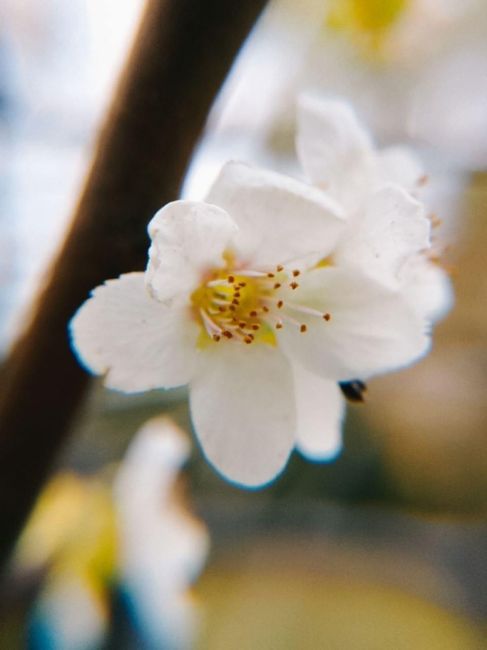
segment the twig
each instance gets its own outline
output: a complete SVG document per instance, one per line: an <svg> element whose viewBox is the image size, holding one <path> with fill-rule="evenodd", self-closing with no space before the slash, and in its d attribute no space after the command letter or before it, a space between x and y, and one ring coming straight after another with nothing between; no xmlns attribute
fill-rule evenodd
<svg viewBox="0 0 487 650"><path fill-rule="evenodd" d="M228 0L150 0L106 123L101 133L94 161L74 217L72 228L56 261L27 331L13 351L2 374L0 414L0 560L6 561L36 496L68 434L69 427L88 385L88 376L78 365L69 347L66 326L73 313L95 285L120 273L143 268L147 249L146 223L161 204L176 198L189 160L213 100L240 46L265 4L265 0L240 0L229 7Z"/></svg>

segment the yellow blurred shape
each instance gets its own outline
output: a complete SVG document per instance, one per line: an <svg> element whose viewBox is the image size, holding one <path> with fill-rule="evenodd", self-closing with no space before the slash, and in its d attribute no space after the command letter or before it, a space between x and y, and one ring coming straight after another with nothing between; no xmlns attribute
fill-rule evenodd
<svg viewBox="0 0 487 650"><path fill-rule="evenodd" d="M372 52L380 50L385 35L397 22L402 16L408 4L408 0L334 0L326 17L325 24L326 28L346 34L353 40L359 42Z"/></svg>
<svg viewBox="0 0 487 650"><path fill-rule="evenodd" d="M199 584L198 592L206 606L205 629L198 647L202 650L226 650L233 647L242 650L315 650L320 649L335 650L480 650L484 647L480 631L464 620L428 602L394 588L371 584L344 582L318 575L284 569L280 574L274 571L235 573L229 571L208 573Z"/></svg>
<svg viewBox="0 0 487 650"><path fill-rule="evenodd" d="M21 568L34 568L49 564L54 574L68 570L108 578L113 574L115 557L115 518L109 488L101 481L94 478L82 478L72 473L64 472L54 477L42 493L18 545L16 559Z"/></svg>

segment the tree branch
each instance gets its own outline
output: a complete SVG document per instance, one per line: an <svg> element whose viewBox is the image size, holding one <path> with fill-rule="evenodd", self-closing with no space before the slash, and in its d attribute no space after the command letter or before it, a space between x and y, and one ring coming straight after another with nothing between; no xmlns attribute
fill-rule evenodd
<svg viewBox="0 0 487 650"><path fill-rule="evenodd" d="M265 0L240 0L229 5L227 0L149 0L136 41L104 127L101 132L94 161L74 217L72 228L54 265L29 327L13 351L2 374L0 414L0 560L5 561L61 446L66 440L70 423L86 391L89 377L78 365L69 346L66 327L73 313L86 298L90 290L107 278L144 267L147 248L146 223L160 205L176 198L189 160L214 98L240 46L265 4Z"/></svg>

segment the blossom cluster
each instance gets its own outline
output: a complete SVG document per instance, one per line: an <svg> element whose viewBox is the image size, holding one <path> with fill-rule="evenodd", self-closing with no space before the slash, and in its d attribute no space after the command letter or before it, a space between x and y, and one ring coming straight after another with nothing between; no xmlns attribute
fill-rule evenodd
<svg viewBox="0 0 487 650"><path fill-rule="evenodd" d="M431 254L431 217L419 197L426 177L418 159L403 146L378 150L348 103L305 96L299 100L296 148L307 181L301 181L239 162L226 163L203 202L177 200L163 207L148 224L151 241L147 271L128 273L97 288L73 318L71 329L74 346L87 369L103 376L107 387L128 392L188 385L194 429L209 462L229 480L245 486L261 486L281 473L294 446L309 459L328 460L340 451L345 392L350 385L359 393L368 377L410 365L429 351L431 324L448 310L452 298L448 277Z"/></svg>

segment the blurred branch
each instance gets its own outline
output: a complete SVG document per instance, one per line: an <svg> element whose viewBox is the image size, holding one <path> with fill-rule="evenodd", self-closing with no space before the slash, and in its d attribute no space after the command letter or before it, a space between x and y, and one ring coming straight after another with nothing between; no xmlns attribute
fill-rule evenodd
<svg viewBox="0 0 487 650"><path fill-rule="evenodd" d="M230 5L226 0L149 0L135 44L99 140L94 161L74 217L72 228L54 265L29 327L13 351L2 374L0 408L0 560L6 560L36 496L68 434L69 426L88 386L88 376L78 365L70 349L66 329L70 317L92 288L108 278L144 267L147 247L146 223L159 206L176 198L187 166L215 96L239 48L265 4L266 0L241 0Z"/></svg>

